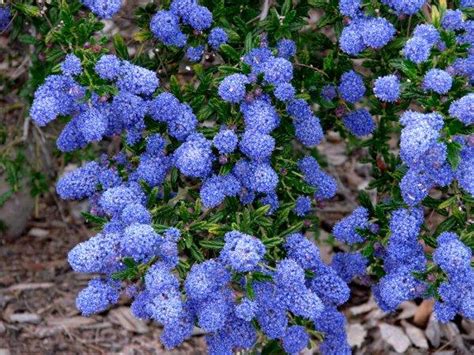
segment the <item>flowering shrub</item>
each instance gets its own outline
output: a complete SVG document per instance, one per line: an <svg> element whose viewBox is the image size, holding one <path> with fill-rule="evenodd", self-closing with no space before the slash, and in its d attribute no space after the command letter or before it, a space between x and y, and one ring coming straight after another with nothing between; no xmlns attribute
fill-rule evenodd
<svg viewBox="0 0 474 355"><path fill-rule="evenodd" d="M136 41L153 50L132 56L120 36L113 38L115 55L106 50L106 38L95 46L74 45L35 92L29 115L41 127L62 116L68 119L56 142L59 151L70 152L122 136L121 151L89 162L62 177L56 187L61 199L90 199L90 212L84 216L99 227L101 232L72 249L67 258L76 272L99 274L78 295L77 306L84 316L101 312L117 303L122 294L132 299L131 310L137 318L152 319L164 327L160 339L166 348L174 348L190 337L195 324L205 331L210 354L226 354L238 349L262 348L296 354L316 338L323 354L343 354L352 352L346 339L343 314L337 309L351 298L348 283L358 276L370 285L380 309L393 312L405 300L434 297L436 317L444 323L458 315L474 319L474 276L471 264L473 242L474 145L472 125L474 119L473 68L474 29L472 1L440 2L410 1L298 1L264 2L262 10L251 2L177 0L136 8ZM338 131L353 146L367 149L373 177L368 188L377 192L374 204L365 192L359 193L360 206L333 226L332 236L347 251L336 253L330 266L322 261L314 237L320 223L313 212L336 195L339 183L326 171L317 147L328 130ZM105 18L120 16L120 1L81 1L95 15ZM425 224L425 214L438 213L444 220L432 229ZM77 11L80 6L62 8L66 15L94 17ZM181 73L177 62L183 61L191 80ZM307 17L318 8L316 25Z"/></svg>

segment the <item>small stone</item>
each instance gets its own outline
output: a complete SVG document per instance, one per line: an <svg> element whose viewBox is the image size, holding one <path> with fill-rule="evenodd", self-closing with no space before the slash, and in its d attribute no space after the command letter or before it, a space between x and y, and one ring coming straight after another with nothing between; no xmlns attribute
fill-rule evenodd
<svg viewBox="0 0 474 355"><path fill-rule="evenodd" d="M48 236L50 232L44 229L38 228L33 228L29 230L28 235L29 235L33 237L40 238L44 238Z"/></svg>

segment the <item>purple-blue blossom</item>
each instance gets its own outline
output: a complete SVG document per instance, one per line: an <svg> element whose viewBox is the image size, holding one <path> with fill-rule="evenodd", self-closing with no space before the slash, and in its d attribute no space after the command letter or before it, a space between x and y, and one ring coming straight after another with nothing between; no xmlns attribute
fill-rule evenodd
<svg viewBox="0 0 474 355"><path fill-rule="evenodd" d="M439 94L446 94L451 89L453 80L450 74L444 70L436 69L430 69L425 75L423 80L422 87L426 90L430 90L435 92Z"/></svg>
<svg viewBox="0 0 474 355"><path fill-rule="evenodd" d="M350 70L342 75L340 79L340 83L338 88L340 96L345 100L351 103L355 103L362 99L366 91L364 83L362 77L354 71Z"/></svg>
<svg viewBox="0 0 474 355"><path fill-rule="evenodd" d="M377 78L374 83L374 88L373 90L376 97L380 100L386 102L394 102L398 100L400 96L400 81L396 75L388 75L381 77Z"/></svg>

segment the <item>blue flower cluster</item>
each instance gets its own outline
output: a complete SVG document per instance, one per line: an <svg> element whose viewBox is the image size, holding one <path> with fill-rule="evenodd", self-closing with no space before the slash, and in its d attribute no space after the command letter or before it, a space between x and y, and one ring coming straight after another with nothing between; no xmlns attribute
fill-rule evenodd
<svg viewBox="0 0 474 355"><path fill-rule="evenodd" d="M335 179L323 170L322 170L317 161L314 157L310 156L306 156L298 162L298 168L302 173L304 177L305 182L316 189L314 196L315 199L320 201L325 199L329 199L335 196L337 189L337 183Z"/></svg>
<svg viewBox="0 0 474 355"><path fill-rule="evenodd" d="M393 212L390 221L390 236L388 244L384 252L384 267L386 274L377 285L373 286L373 292L377 302L383 311L393 311L403 302L422 295L425 289L423 283L417 280L413 275L414 272L421 272L425 270L426 266L426 260L422 245L418 241L421 226L423 223L423 211L420 209L400 209Z"/></svg>
<svg viewBox="0 0 474 355"><path fill-rule="evenodd" d="M446 144L438 141L440 137L440 131L443 127L444 123L442 115L436 112L427 114L411 111L407 111L401 117L400 122L404 127L402 130L400 144L400 155L403 161L409 167L408 171L403 178L400 184L403 198L406 203L411 206L417 206L428 194L430 189L436 186L446 186L450 184L453 178L453 172L447 160L447 148Z"/></svg>
<svg viewBox="0 0 474 355"><path fill-rule="evenodd" d="M103 99L94 93L90 100L85 100L87 90L79 84L74 77L82 73L80 59L70 53L61 66L63 75L52 75L47 78L45 83L40 86L35 93L33 102L30 112L32 118L38 125L43 126L60 116L72 116L57 140L57 147L62 151L69 152L84 147L90 142L99 141L104 137L119 134L124 130L130 133L142 130L144 126L144 119L148 109L148 104L147 100L159 86L159 81L154 72L121 60L111 55L105 55L98 61L95 68L96 72L102 79L114 81L118 91L111 102Z"/></svg>
<svg viewBox="0 0 474 355"><path fill-rule="evenodd" d="M437 29L432 25L424 24L420 24L414 29L412 38L409 39L405 44L403 51L405 58L417 64L425 62L429 59L431 52L432 48L437 45L441 43L440 35Z"/></svg>
<svg viewBox="0 0 474 355"><path fill-rule="evenodd" d="M207 7L199 5L196 0L172 0L169 10L159 10L152 18L150 24L150 28L155 37L167 46L185 47L188 41L188 36L181 30L183 25L189 26L195 31L200 33L211 28L213 20L212 14ZM219 27L213 27L210 31L207 37L207 42L210 48L215 51L219 49L220 46L228 41L228 36L225 30ZM199 62L203 56L205 51L205 46L203 44L196 46L189 46L186 51L186 55L189 60L193 62Z"/></svg>
<svg viewBox="0 0 474 355"><path fill-rule="evenodd" d="M308 103L302 99L295 98L295 89L290 83L293 77L293 65L287 58L291 58L295 53L295 45L292 41L284 39L277 43L277 56L274 56L271 49L264 46L253 49L244 56L243 60L251 69L251 75L246 75L238 73L227 76L221 82L218 89L218 94L223 100L233 104L239 104L244 123L244 132L238 137L235 132L223 127L215 137L213 142L220 154L230 154L238 147L240 151L246 158L242 158L236 163L232 173L239 181L244 190L240 192L241 202L245 204L250 203L254 200L256 194L264 194L260 201L271 206L270 213L277 209L279 204L275 189L278 183L278 177L270 164L270 159L276 143L274 138L270 134L280 125L280 118L273 103L270 95L262 93L262 88L267 87L273 88L273 93L276 100L285 104L288 115L292 117L296 138L304 145L310 147L317 145L322 140L323 134L319 119L313 113ZM331 197L335 194L336 184L317 166L317 177L310 184L321 189L317 198L322 199ZM213 197L201 195L203 200L215 201L216 204L227 194L217 190L219 184L213 183L214 189L205 192ZM299 215L305 214L309 211L311 202L306 199L301 199L295 212ZM252 91L248 91L250 84L254 87ZM262 78L261 82L257 82L258 77Z"/></svg>
<svg viewBox="0 0 474 355"><path fill-rule="evenodd" d="M11 20L11 14L10 7L8 6L0 6L0 32L6 31L8 28L10 24Z"/></svg>
<svg viewBox="0 0 474 355"><path fill-rule="evenodd" d="M400 96L400 81L397 76L393 75L389 75L377 78L374 83L374 89L373 87L374 94L378 99L384 102L394 102L398 100Z"/></svg>
<svg viewBox="0 0 474 355"><path fill-rule="evenodd" d="M382 2L391 8L399 15L412 15L416 13L421 10L422 6L425 4L426 0L382 0Z"/></svg>
<svg viewBox="0 0 474 355"><path fill-rule="evenodd" d="M433 260L444 272L448 276L448 280L441 284L438 289L440 300L436 301L434 309L437 317L441 322L449 322L458 313L469 319L474 319L474 309L473 305L474 295L474 271L471 266L472 250L463 244L455 233L445 232L438 236L437 242L438 246L433 255Z"/></svg>
<svg viewBox="0 0 474 355"><path fill-rule="evenodd" d="M353 244L362 242L366 239L359 233L362 231L368 229L370 225L369 220L369 214L368 210L363 207L358 207L348 216L342 219L335 224L332 232L335 238L342 242L349 244Z"/></svg>
<svg viewBox="0 0 474 355"><path fill-rule="evenodd" d="M339 44L342 51L350 55L356 56L367 48L376 49L380 49L389 43L394 37L396 33L395 27L386 19L382 17L373 17L365 15L361 8L361 1L345 0L339 0L339 6L340 12L344 15L350 17L349 25L344 28L339 39Z"/></svg>
<svg viewBox="0 0 474 355"><path fill-rule="evenodd" d="M122 0L81 0L82 3L87 7L96 15L102 18L108 19L113 17L120 9L122 6Z"/></svg>

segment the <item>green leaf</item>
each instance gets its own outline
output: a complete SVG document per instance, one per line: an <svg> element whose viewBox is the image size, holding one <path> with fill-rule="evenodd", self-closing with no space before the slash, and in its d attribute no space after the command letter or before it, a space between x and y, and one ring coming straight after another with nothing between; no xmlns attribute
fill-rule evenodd
<svg viewBox="0 0 474 355"><path fill-rule="evenodd" d="M86 212L81 212L81 214L84 218L87 223L95 224L96 225L100 227L101 227L106 223L109 221L106 218L94 215L90 213Z"/></svg>
<svg viewBox="0 0 474 355"><path fill-rule="evenodd" d="M452 141L447 144L447 151L448 155L447 158L453 170L456 170L460 162L460 152L462 148L462 146L459 142Z"/></svg>
<svg viewBox="0 0 474 355"><path fill-rule="evenodd" d="M120 34L115 34L113 38L113 43L117 56L123 59L129 60L128 48L123 38Z"/></svg>
<svg viewBox="0 0 474 355"><path fill-rule="evenodd" d="M39 7L27 4L13 2L12 4L14 8L21 12L27 16L33 17L37 17L41 15L41 13Z"/></svg>
<svg viewBox="0 0 474 355"><path fill-rule="evenodd" d="M250 51L253 47L253 37L252 32L248 32L245 39L244 46L245 53L251 52Z"/></svg>
<svg viewBox="0 0 474 355"><path fill-rule="evenodd" d="M221 53L226 57L236 62L239 62L240 60L240 55L234 48L227 44L223 44L220 48Z"/></svg>

